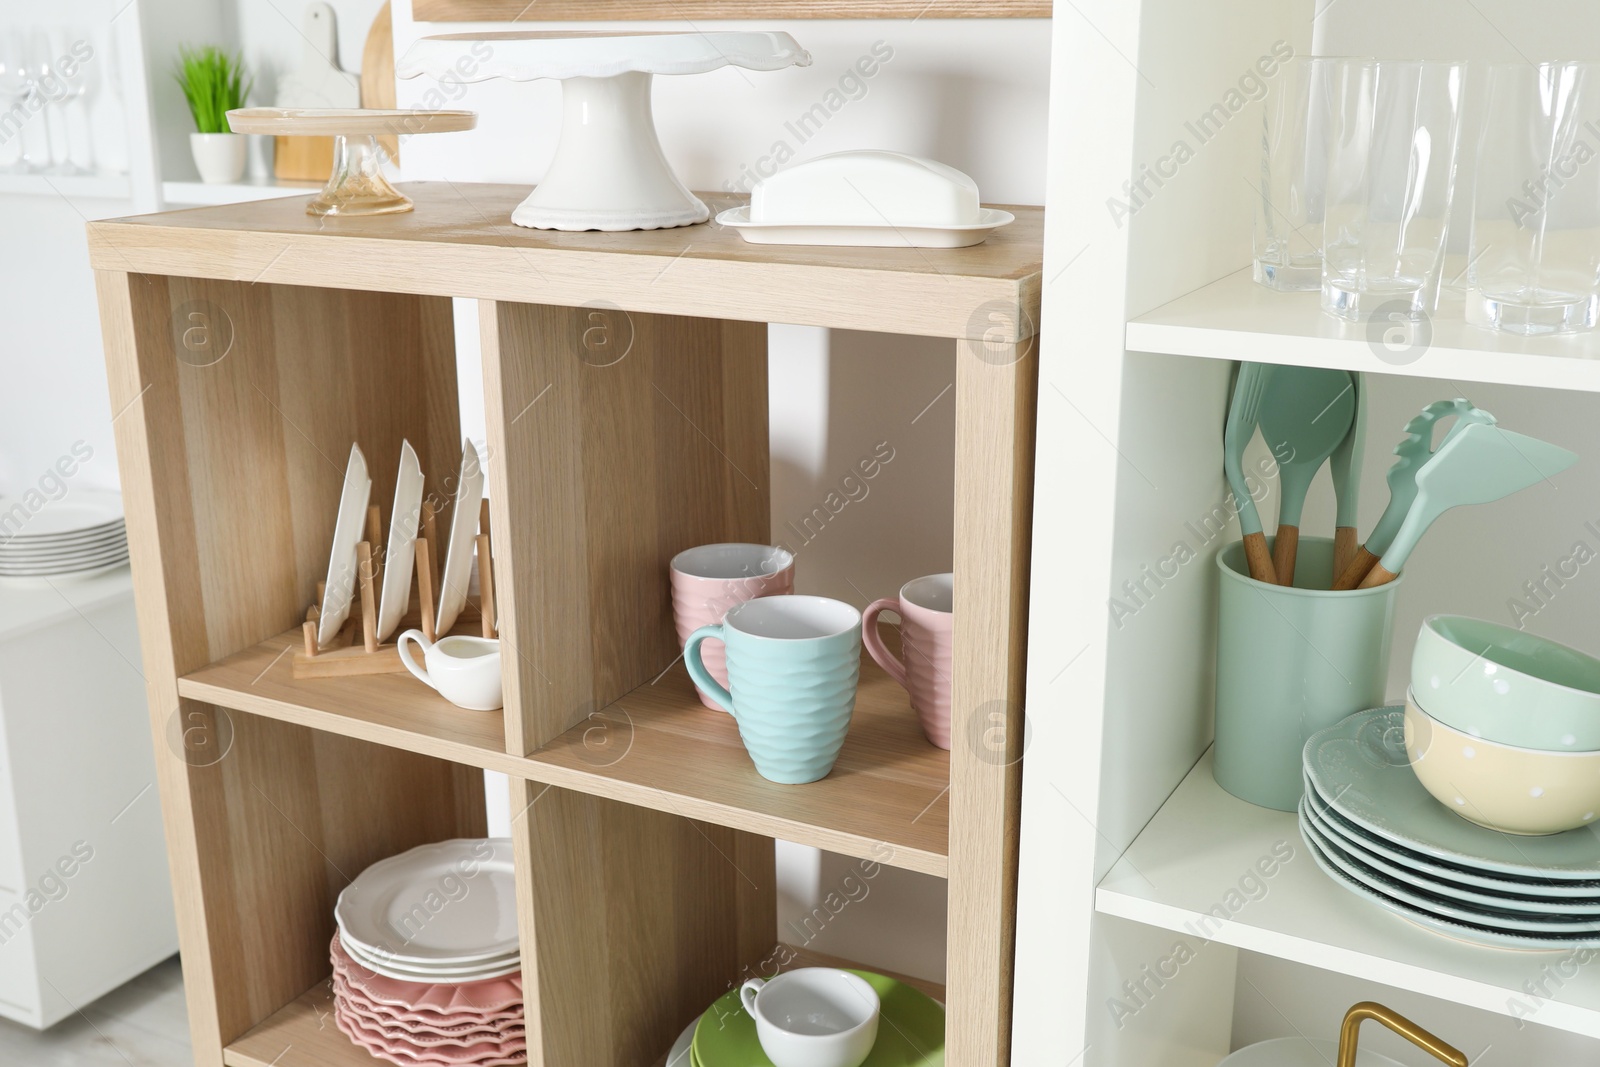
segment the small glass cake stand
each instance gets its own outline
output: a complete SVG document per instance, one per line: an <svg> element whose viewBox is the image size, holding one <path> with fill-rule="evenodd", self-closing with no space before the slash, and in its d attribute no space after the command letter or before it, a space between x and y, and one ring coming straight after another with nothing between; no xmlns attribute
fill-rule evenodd
<svg viewBox="0 0 1600 1067"><path fill-rule="evenodd" d="M417 40L396 67L399 78L426 76L466 81L559 79L563 82L563 126L556 152L545 178L513 212L511 221L525 227L564 230L635 230L684 226L706 221L710 211L674 174L657 137L651 105L652 76L704 73L728 65L763 71L809 65L812 58L785 32L637 33L533 32L447 34Z"/></svg>
<svg viewBox="0 0 1600 1067"><path fill-rule="evenodd" d="M234 133L285 136L334 136L334 171L322 191L307 203L307 213L317 216L353 216L397 213L413 210L413 202L390 184L380 171L384 155L377 142L378 136L454 132L474 129L477 114L467 111L246 108L227 111L230 128Z"/></svg>

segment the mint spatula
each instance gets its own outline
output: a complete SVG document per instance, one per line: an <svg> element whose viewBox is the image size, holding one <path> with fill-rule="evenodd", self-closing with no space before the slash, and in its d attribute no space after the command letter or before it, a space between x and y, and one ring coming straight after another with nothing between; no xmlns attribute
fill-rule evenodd
<svg viewBox="0 0 1600 1067"><path fill-rule="evenodd" d="M1348 433L1330 458L1330 469L1336 496L1336 513L1333 576L1337 578L1354 557L1359 546L1357 529L1360 479L1363 465L1366 421L1369 409L1365 372L1350 372L1355 389L1355 411Z"/></svg>
<svg viewBox="0 0 1600 1067"><path fill-rule="evenodd" d="M1275 368L1261 402L1259 421L1263 438L1279 462L1279 522L1273 546L1273 567L1279 585L1293 585L1301 512L1313 478L1349 434L1355 411L1355 386L1348 371L1282 366Z"/></svg>
<svg viewBox="0 0 1600 1067"><path fill-rule="evenodd" d="M1345 590L1357 588L1389 547L1415 500L1417 473L1434 453L1432 445L1435 425L1444 418L1456 416L1458 421L1451 429L1445 441L1472 423L1495 424L1495 416L1462 398L1432 402L1406 424L1405 435L1392 452L1397 457L1386 476L1390 491L1389 503L1364 545L1356 550L1354 559L1339 571L1332 590Z"/></svg>
<svg viewBox="0 0 1600 1067"><path fill-rule="evenodd" d="M1239 517L1244 550L1250 575L1254 580L1277 584L1271 556L1267 549L1260 519L1243 472L1243 452L1256 431L1263 393L1275 368L1261 364L1245 362L1239 365L1226 418L1224 440L1224 468Z"/></svg>
<svg viewBox="0 0 1600 1067"><path fill-rule="evenodd" d="M1574 453L1554 445L1483 423L1469 423L1453 434L1416 473L1416 498L1382 559L1361 583L1361 589L1381 585L1395 579L1423 534L1443 512L1457 506L1491 502L1510 495L1569 467L1577 458Z"/></svg>

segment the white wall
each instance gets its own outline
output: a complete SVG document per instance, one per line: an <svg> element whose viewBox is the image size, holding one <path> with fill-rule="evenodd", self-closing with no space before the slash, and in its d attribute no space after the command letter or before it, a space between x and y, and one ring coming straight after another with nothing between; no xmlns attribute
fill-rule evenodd
<svg viewBox="0 0 1600 1067"><path fill-rule="evenodd" d="M970 172L989 202L1042 203L1049 24L1041 21L949 21L732 23L790 31L815 57L812 67L763 74L726 69L698 76L657 78L653 103L665 152L691 189L723 190L782 139L802 158L858 147L888 148L936 158ZM773 535L798 549L798 587L861 605L922 574L950 569L952 534L953 393L954 353L949 342L774 325L770 334ZM406 178L532 183L548 165L559 129L560 87L552 82L518 84L490 82L469 86L452 105L479 111L479 129L467 134L413 138L401 148ZM918 975L943 978L944 881L886 868L869 886L869 894L815 934L812 947ZM852 861L785 844L780 850L780 935L800 941L800 919L852 872ZM888 441L896 455L862 497L806 544L784 526L811 510L878 441ZM879 40L893 49L893 58L807 144L799 145L783 124L811 107ZM415 26L401 3L395 12L397 53L427 32L461 32L470 26ZM434 82L401 82L400 106L417 106ZM462 358L464 399L482 396L474 359ZM469 433L481 435L481 411L464 414ZM458 343L472 341L476 330L459 328Z"/></svg>
<svg viewBox="0 0 1600 1067"><path fill-rule="evenodd" d="M81 438L95 453L74 478L74 485L114 489L118 484L111 417L93 285L84 231L87 218L128 213L127 203L69 200L56 196L0 195L0 321L4 326L0 350L0 494L31 485Z"/></svg>

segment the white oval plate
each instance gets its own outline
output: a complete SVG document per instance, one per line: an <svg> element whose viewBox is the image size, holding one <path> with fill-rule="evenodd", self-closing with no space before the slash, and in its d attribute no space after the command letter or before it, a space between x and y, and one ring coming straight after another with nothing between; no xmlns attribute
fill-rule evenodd
<svg viewBox="0 0 1600 1067"><path fill-rule="evenodd" d="M981 243L995 230L1014 221L1014 214L999 209L981 208L978 222L959 225L911 226L885 223L881 225L842 224L834 225L751 221L748 204L726 210L716 215L716 223L737 231L747 242L766 244L845 246L855 247L946 248L967 247Z"/></svg>
<svg viewBox="0 0 1600 1067"><path fill-rule="evenodd" d="M348 943L345 948L355 965L385 977L399 981L437 985L466 984L506 977L521 972L521 955L515 955L510 958L466 968L439 969L407 966L359 953Z"/></svg>
<svg viewBox="0 0 1600 1067"><path fill-rule="evenodd" d="M20 533L12 537L0 539L0 553L20 553L67 550L114 541L126 539L126 526L121 522L69 534L49 535L35 537Z"/></svg>
<svg viewBox="0 0 1600 1067"><path fill-rule="evenodd" d="M0 575L11 577L45 577L64 574L74 574L106 567L120 565L127 562L129 557L126 549L96 557L69 561L46 565L0 565Z"/></svg>
<svg viewBox="0 0 1600 1067"><path fill-rule="evenodd" d="M428 964L463 965L492 960L520 950L517 928L512 850L509 838L458 839L421 846L372 865L340 893L334 913L339 926L366 948L381 955L392 966L414 967Z"/></svg>
<svg viewBox="0 0 1600 1067"><path fill-rule="evenodd" d="M49 503L34 513L8 538L0 531L0 539L8 540L23 536L31 538L60 536L80 533L123 520L124 516L120 493L103 490L76 489L61 499ZM9 496L0 502L0 514L14 506Z"/></svg>

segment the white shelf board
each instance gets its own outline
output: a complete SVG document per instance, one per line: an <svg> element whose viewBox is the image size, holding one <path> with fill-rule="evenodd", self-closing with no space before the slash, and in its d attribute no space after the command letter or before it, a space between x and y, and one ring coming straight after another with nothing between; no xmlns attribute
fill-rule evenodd
<svg viewBox="0 0 1600 1067"><path fill-rule="evenodd" d="M1248 268L1191 292L1127 323L1125 344L1128 350L1395 374L1451 380L1521 385L1600 392L1600 331L1555 336L1523 337L1480 329L1464 323L1460 299L1444 298L1431 320L1431 344L1410 362L1380 358L1381 346L1369 342L1367 323L1350 324L1320 311L1318 292L1279 293L1253 283Z"/></svg>
<svg viewBox="0 0 1600 1067"><path fill-rule="evenodd" d="M163 198L169 205L184 206L212 206L293 196L310 196L323 187L323 182L286 182L268 177L263 178L249 177L239 182L210 184L197 181L167 181L162 183Z"/></svg>
<svg viewBox="0 0 1600 1067"><path fill-rule="evenodd" d="M100 174L79 176L24 174L0 174L0 194L12 194L105 199L132 199L131 182L127 175Z"/></svg>
<svg viewBox="0 0 1600 1067"><path fill-rule="evenodd" d="M1571 965L1597 955L1591 951L1522 952L1475 946L1434 934L1343 889L1319 869L1300 836L1295 815L1253 806L1228 794L1214 782L1209 750L1097 887L1096 911L1181 933L1194 949L1200 940L1209 940L1397 987L1591 1037L1600 1037L1600 967ZM1295 854L1267 878L1255 866L1281 842L1291 844ZM1530 993L1525 983L1544 983L1550 1000ZM1252 876L1266 888L1248 895Z"/></svg>

